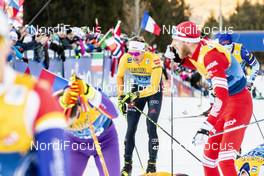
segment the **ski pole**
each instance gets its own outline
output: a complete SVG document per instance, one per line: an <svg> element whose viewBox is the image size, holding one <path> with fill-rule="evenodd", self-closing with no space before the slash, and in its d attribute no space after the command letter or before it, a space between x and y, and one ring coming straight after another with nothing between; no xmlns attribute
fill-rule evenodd
<svg viewBox="0 0 264 176"><path fill-rule="evenodd" d="M260 123L256 123L257 125L260 133L264 141L264 136L261 128L259 124ZM254 113L253 112L253 116L255 120L255 122L257 122L257 119Z"/></svg>
<svg viewBox="0 0 264 176"><path fill-rule="evenodd" d="M35 20L42 12L49 4L51 1L52 0L48 0L44 5L44 6L41 7L41 8L37 13L30 21L28 24L29 25L31 25Z"/></svg>
<svg viewBox="0 0 264 176"><path fill-rule="evenodd" d="M141 158L139 154L139 152L135 143L135 148L138 159L142 170L142 173L144 173L144 169L143 164ZM126 117L127 119L127 115L123 115Z"/></svg>
<svg viewBox="0 0 264 176"><path fill-rule="evenodd" d="M95 133L95 129L94 128L91 120L86 113L87 120L89 129L90 129L91 135L94 142L95 147L101 163L104 175L105 176L109 176L109 174L105 161L100 145L97 137ZM81 108L83 112L88 112L89 110L90 109L87 101L85 95L80 95L79 98L81 104ZM74 72L72 76L73 77L73 81L77 79L77 78Z"/></svg>
<svg viewBox="0 0 264 176"><path fill-rule="evenodd" d="M179 119L192 118L204 118L204 115L202 114L198 114L200 115L195 115L185 116L173 117L173 119Z"/></svg>
<svg viewBox="0 0 264 176"><path fill-rule="evenodd" d="M248 124L243 124L229 129L216 133L213 135L209 136L209 138L210 138L221 135L227 133L238 130L244 128L245 128L251 125L262 122L264 121L264 119L262 119Z"/></svg>
<svg viewBox="0 0 264 176"><path fill-rule="evenodd" d="M105 160L103 156L99 142L97 137L95 133L95 130L89 117L87 117L90 131L95 145L96 150L101 162L104 174L104 176L109 176L109 173L106 165ZM85 101L85 96L83 95L80 96L81 105L83 112L87 112L89 111L89 107L86 100Z"/></svg>
<svg viewBox="0 0 264 176"><path fill-rule="evenodd" d="M175 60L171 59L171 84L170 82L171 86L170 85L171 93L171 118L170 116L171 124L171 134L173 138L174 136L173 137L174 132L174 128L173 117L174 116L173 113L174 113L173 110L174 109L173 106L174 100L173 102L174 92L174 78L173 76L174 72L173 67L174 69L174 61ZM173 175L174 171L174 156L173 152L174 154L173 147L173 140L171 137L171 175Z"/></svg>
<svg viewBox="0 0 264 176"><path fill-rule="evenodd" d="M135 144L135 148L138 159L142 170L142 173L146 172L144 170L144 169L142 161L140 157L139 152L136 145Z"/></svg>
<svg viewBox="0 0 264 176"><path fill-rule="evenodd" d="M149 116L135 106L134 107L135 109L142 114L152 123L160 129L165 133L172 139L182 148L190 154L198 161L201 163L201 160L189 150L176 139L170 134L162 127L151 119Z"/></svg>
<svg viewBox="0 0 264 176"><path fill-rule="evenodd" d="M203 102L202 103L203 96L203 92L201 88L200 93L200 104L198 104L198 107L201 107Z"/></svg>
<svg viewBox="0 0 264 176"><path fill-rule="evenodd" d="M149 173L145 173L144 167L140 156L139 153L138 149L136 145L135 143L135 148L138 159L141 167L142 171L143 174L139 176L152 176L163 175L170 176L171 174L167 172L161 171L162 172ZM127 118L127 115L124 116Z"/></svg>

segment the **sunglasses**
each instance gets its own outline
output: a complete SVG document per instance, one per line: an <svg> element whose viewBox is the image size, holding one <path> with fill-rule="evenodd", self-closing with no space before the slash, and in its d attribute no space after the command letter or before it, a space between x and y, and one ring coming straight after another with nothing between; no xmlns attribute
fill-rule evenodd
<svg viewBox="0 0 264 176"><path fill-rule="evenodd" d="M136 57L140 55L142 53L138 51L133 51L135 52L128 52L129 54Z"/></svg>
<svg viewBox="0 0 264 176"><path fill-rule="evenodd" d="M222 45L227 45L231 44L231 42L227 40L222 41L218 42Z"/></svg>

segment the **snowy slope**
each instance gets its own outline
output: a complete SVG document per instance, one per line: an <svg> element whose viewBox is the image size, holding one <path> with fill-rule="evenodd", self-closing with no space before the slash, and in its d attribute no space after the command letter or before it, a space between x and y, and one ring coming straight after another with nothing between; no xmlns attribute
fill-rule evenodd
<svg viewBox="0 0 264 176"><path fill-rule="evenodd" d="M258 76L255 81L254 84L254 85L257 89L258 91L262 93L263 96L264 94L264 76L262 75L263 76Z"/></svg>
<svg viewBox="0 0 264 176"><path fill-rule="evenodd" d="M198 118L194 119L174 119L174 137L178 140L201 159L202 153L202 147L194 147L191 143L192 139L204 118ZM186 152L175 143L174 144L174 173L180 172L188 174L192 176L203 176L203 171L202 166L188 153ZM197 106L201 103L199 98L178 98L174 98L174 116L184 116L183 112L187 115L198 115L206 109L208 108L208 99L203 98L201 107ZM158 171L170 171L171 155L170 145L171 139L159 129L158 131L160 142L160 147L157 165ZM139 150L141 158L145 168L148 159L147 142L148 140L146 126L146 120L144 116L141 116L141 120L139 124L136 139L136 144ZM256 125L252 125L247 130L245 138L242 147L242 151L244 154L264 141L263 140ZM164 97L159 123L162 127L170 132L170 123L171 101L170 97ZM123 142L126 130L126 122L124 117L120 116L115 122L119 137L121 161L121 168L123 165L123 155L124 149ZM254 112L257 118L261 120L264 116L262 109L264 106L264 100L256 100L254 103ZM88 164L86 173L89 175L94 176L98 175L97 170L92 157ZM133 176L139 175L142 171L135 152L134 154ZM264 131L264 122L260 125ZM116 102L115 98L111 99ZM148 111L146 107L145 112ZM254 121L253 117L251 121Z"/></svg>

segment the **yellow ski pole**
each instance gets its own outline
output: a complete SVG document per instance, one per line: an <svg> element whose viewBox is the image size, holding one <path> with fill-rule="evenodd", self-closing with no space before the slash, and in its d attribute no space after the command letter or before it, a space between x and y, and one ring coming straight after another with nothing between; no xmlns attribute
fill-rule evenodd
<svg viewBox="0 0 264 176"><path fill-rule="evenodd" d="M104 176L109 176L109 173L106 165L105 160L103 156L103 154L101 150L101 149L97 136L96 136L94 127L93 127L91 119L88 117L87 116L88 126L89 127L91 134L92 138L94 142L97 153L100 159L100 163L101 162L104 174ZM85 95L80 95L79 98L80 98L81 106L83 112L88 112L89 110L89 106L87 101ZM73 78L72 82L73 81L77 79L75 74L73 72L72 78Z"/></svg>
<svg viewBox="0 0 264 176"><path fill-rule="evenodd" d="M95 133L94 126L93 128L92 122L91 122L89 117L87 117L88 121L88 125L91 133L92 138L94 142L96 150L101 162L103 170L105 176L109 176L109 173L106 165L105 160L103 156L103 153L102 153L100 145L97 137ZM89 107L84 95L81 95L80 98L82 108L83 112L87 112L89 111Z"/></svg>

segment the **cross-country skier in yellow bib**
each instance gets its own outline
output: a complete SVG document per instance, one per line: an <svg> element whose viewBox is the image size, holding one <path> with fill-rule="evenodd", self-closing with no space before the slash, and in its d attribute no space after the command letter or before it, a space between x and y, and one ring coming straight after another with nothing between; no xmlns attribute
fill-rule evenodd
<svg viewBox="0 0 264 176"><path fill-rule="evenodd" d="M135 106L141 110L143 110L146 103L148 104L148 115L153 121L157 122L160 112L162 101L161 80L162 70L161 61L158 55L145 51L146 45L143 39L137 37L129 42L128 53L124 54L121 59L119 65L117 76L118 96L118 105L120 110L124 115L127 111L127 123L128 125L125 140L125 164L120 174L124 176L131 175L132 167L132 155L135 145L135 135L140 116L140 112L136 110ZM149 157L148 166L146 172L151 173L156 172L156 162L159 144L158 135L157 136L156 126L151 122L147 120L147 128L149 139ZM132 85L131 92L124 94L124 76L127 71L132 77L134 81ZM126 104L128 104L128 108L126 110Z"/></svg>

